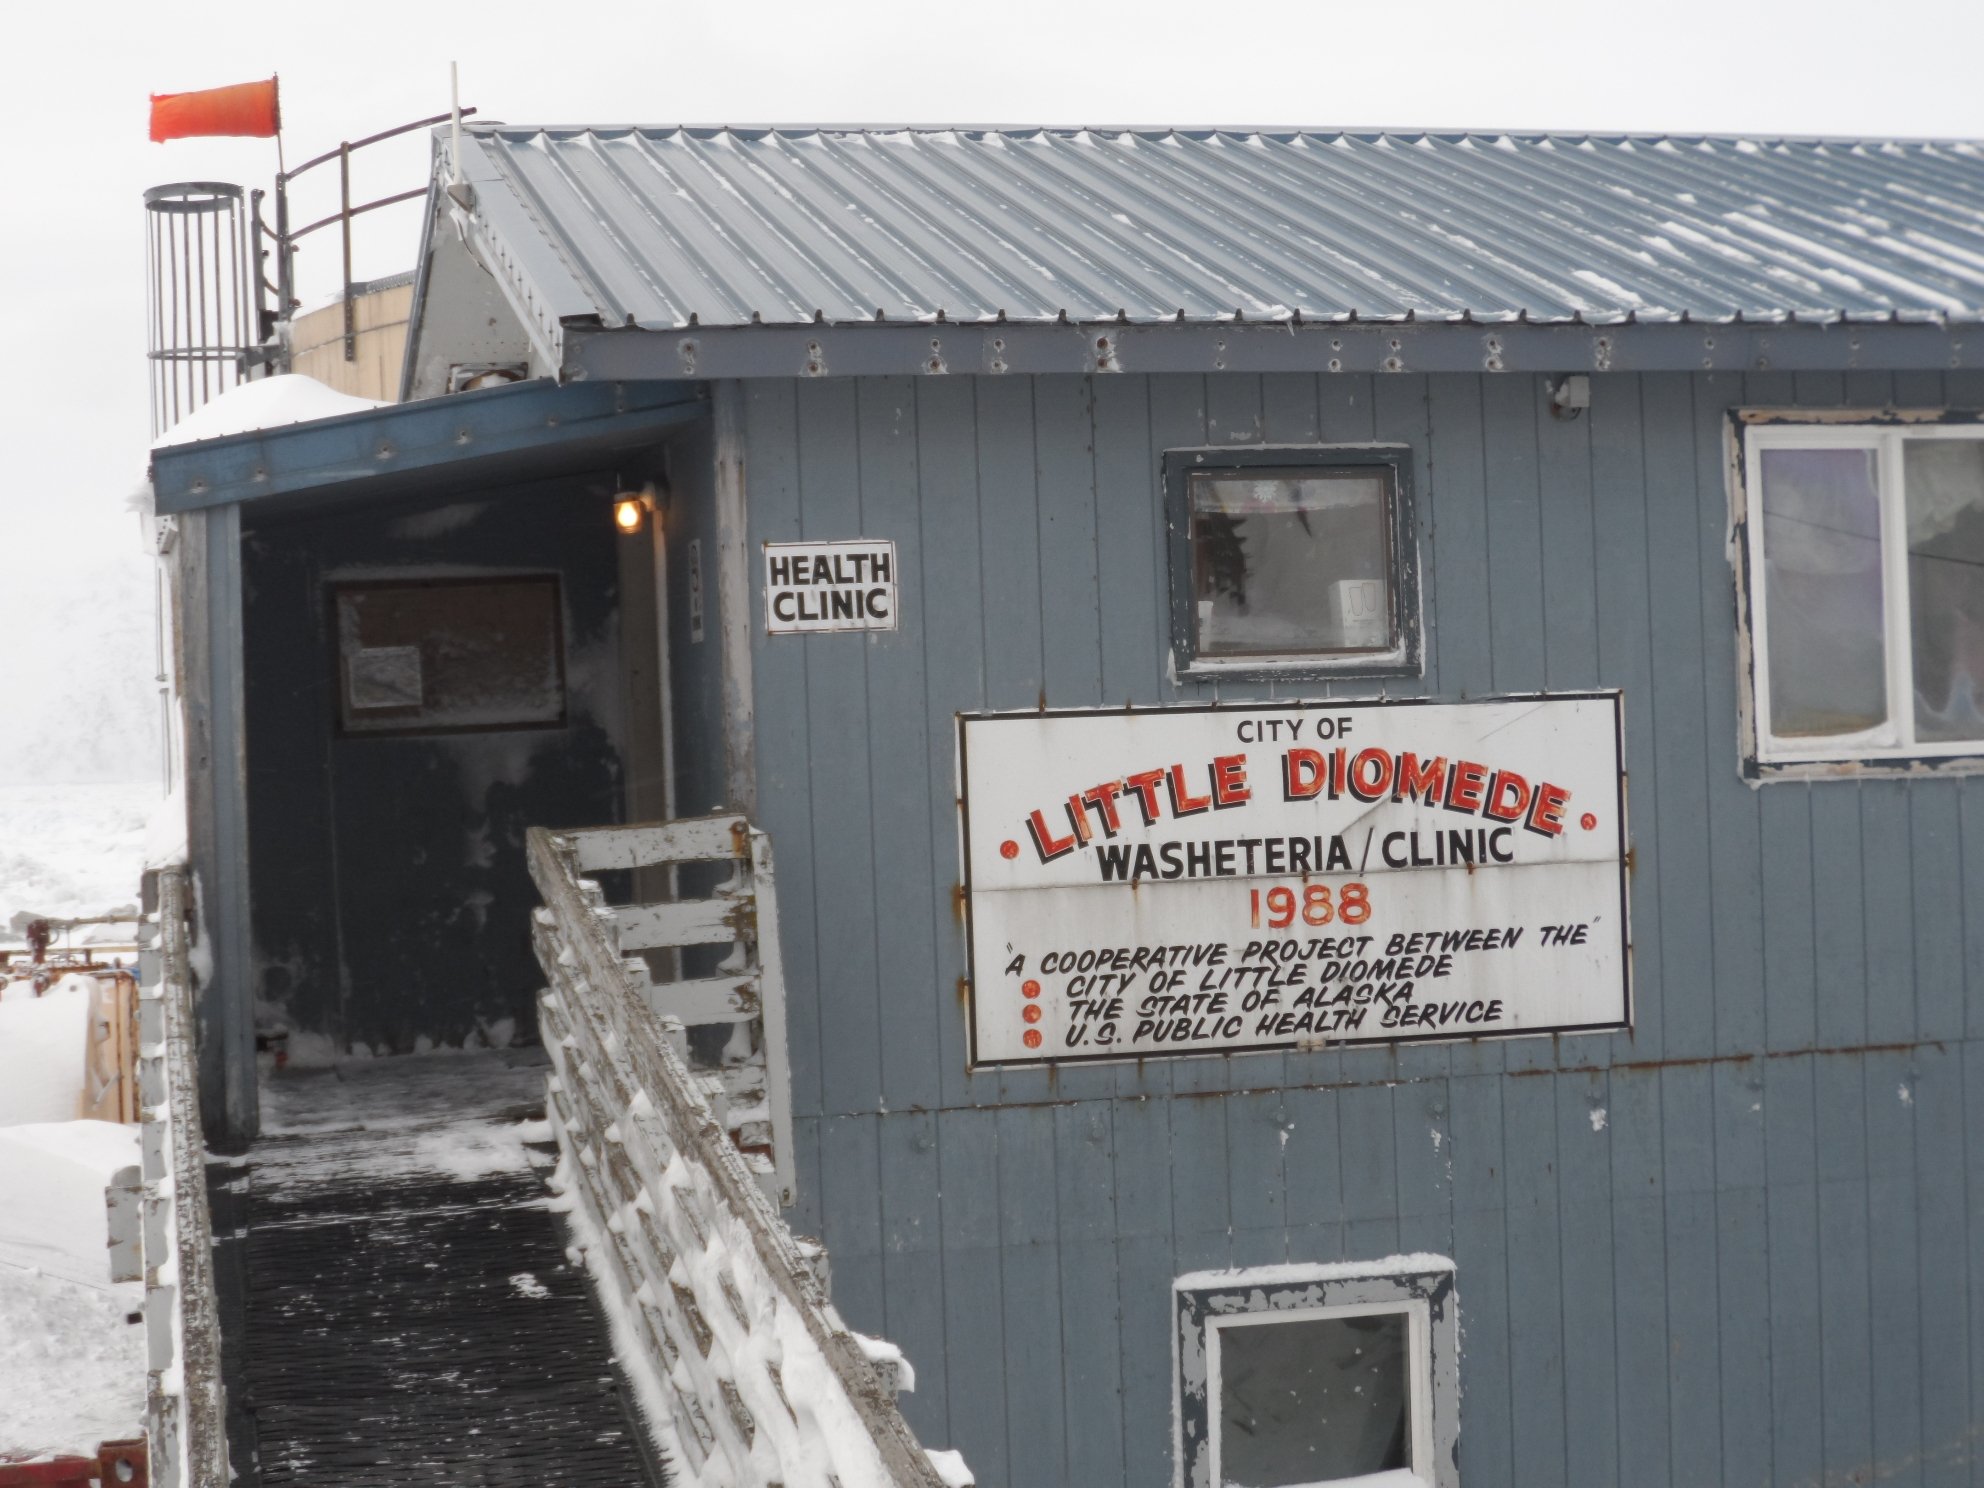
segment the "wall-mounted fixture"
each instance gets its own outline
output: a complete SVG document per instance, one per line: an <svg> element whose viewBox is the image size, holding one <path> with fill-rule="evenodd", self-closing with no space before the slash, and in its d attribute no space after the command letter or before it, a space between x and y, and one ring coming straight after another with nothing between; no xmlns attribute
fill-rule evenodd
<svg viewBox="0 0 1984 1488"><path fill-rule="evenodd" d="M616 528L625 535L633 535L643 530L649 515L658 509L657 491L654 483L648 483L636 490L622 490L614 496L614 520Z"/></svg>
<svg viewBox="0 0 1984 1488"><path fill-rule="evenodd" d="M1590 406L1591 389L1589 375L1569 374L1553 379L1550 384L1550 402L1553 415L1563 419L1576 419Z"/></svg>

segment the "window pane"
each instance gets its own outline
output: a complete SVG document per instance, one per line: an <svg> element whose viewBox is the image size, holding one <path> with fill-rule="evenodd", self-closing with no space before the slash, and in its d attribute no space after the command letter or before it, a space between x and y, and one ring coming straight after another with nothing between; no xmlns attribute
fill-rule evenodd
<svg viewBox="0 0 1984 1488"><path fill-rule="evenodd" d="M1389 560L1389 472L1372 468L1328 472L1258 472L1192 476L1193 585L1199 652L1206 655L1280 655L1325 652L1385 652L1397 641Z"/></svg>
<svg viewBox="0 0 1984 1488"><path fill-rule="evenodd" d="M1879 506L1875 452L1855 449L1770 450L1762 455L1764 582L1768 627L1767 680L1772 732L1779 737L1821 737L1855 733L1880 725L1887 717Z"/></svg>
<svg viewBox="0 0 1984 1488"><path fill-rule="evenodd" d="M1221 1488L1290 1488L1409 1466L1408 1316L1397 1312L1354 1317L1320 1318L1222 1328L1220 1332Z"/></svg>
<svg viewBox="0 0 1984 1488"><path fill-rule="evenodd" d="M1984 441L1911 440L1904 443L1914 701L1917 738L1922 741L1984 740Z"/></svg>

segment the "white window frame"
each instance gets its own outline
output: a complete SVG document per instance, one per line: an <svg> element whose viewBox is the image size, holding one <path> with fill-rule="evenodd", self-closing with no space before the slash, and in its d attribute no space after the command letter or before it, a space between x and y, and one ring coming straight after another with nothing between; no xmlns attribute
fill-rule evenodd
<svg viewBox="0 0 1984 1488"><path fill-rule="evenodd" d="M1984 769L1984 740L1918 741L1914 731L1914 690L1903 454L1904 440L1984 440L1984 424L1919 422L1890 415L1805 414L1741 415L1771 421L1746 423L1742 429L1737 540L1742 618L1738 657L1743 666L1743 749L1752 775L1803 777L1838 774L1893 775L1915 773L1925 767L1968 772ZM1778 738L1771 729L1769 690L1768 597L1763 550L1762 453L1772 449L1852 449L1874 453L1878 486L1888 719L1881 725L1859 733L1814 740Z"/></svg>
<svg viewBox="0 0 1984 1488"><path fill-rule="evenodd" d="M1453 1262L1442 1256L1415 1255L1375 1261L1272 1266L1180 1276L1174 1284L1174 1486L1223 1483L1221 1381L1223 1335L1240 1328L1375 1315L1404 1315L1408 1321L1408 1471L1428 1488L1457 1488L1458 1322ZM1352 1488L1385 1475L1364 1475L1332 1481L1331 1488ZM1188 1417L1203 1429L1203 1446L1187 1423Z"/></svg>

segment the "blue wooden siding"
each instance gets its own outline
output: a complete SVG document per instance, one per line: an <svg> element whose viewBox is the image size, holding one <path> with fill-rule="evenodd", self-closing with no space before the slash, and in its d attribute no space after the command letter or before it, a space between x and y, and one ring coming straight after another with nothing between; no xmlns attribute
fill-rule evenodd
<svg viewBox="0 0 1984 1488"><path fill-rule="evenodd" d="M831 1246L837 1300L853 1326L901 1340L920 1374L906 1411L926 1442L961 1447L986 1485L1156 1488L1170 1482L1170 1278L1192 1268L1439 1251L1455 1257L1464 1336L1461 1456L1466 1485L1971 1483L1984 1427L1984 1187L1967 1181L1984 1127L1984 779L1741 783L1723 420L1736 405L1984 404L1976 374L1597 376L1585 418L1553 418L1537 378L1460 375L853 379L748 384L746 477L753 540L871 536L899 544L903 624L892 635L766 638L754 614L759 810L779 853L801 1167L800 1225ZM1533 689L1624 688L1631 798L1637 1027L1631 1034L1293 1053L973 1075L965 1072L952 714L963 709L1170 703L1215 691L1168 683L1159 459L1168 446L1321 441L1409 443L1416 458L1427 635L1425 678L1389 690L1451 698ZM1228 699L1274 695L1274 687L1220 685Z"/></svg>

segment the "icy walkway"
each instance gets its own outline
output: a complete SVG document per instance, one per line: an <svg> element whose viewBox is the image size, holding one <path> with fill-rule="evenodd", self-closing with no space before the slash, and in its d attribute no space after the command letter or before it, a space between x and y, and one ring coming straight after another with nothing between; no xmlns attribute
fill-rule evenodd
<svg viewBox="0 0 1984 1488"><path fill-rule="evenodd" d="M250 1155L247 1182L245 1377L263 1484L347 1488L392 1484L645 1488L654 1480L644 1459L639 1426L618 1391L607 1336L583 1272L567 1263L563 1230L547 1207L544 1180L554 1156L540 1118L545 1067L537 1050L497 1054L424 1056L348 1064L333 1072L287 1072L264 1085L264 1135Z"/></svg>

